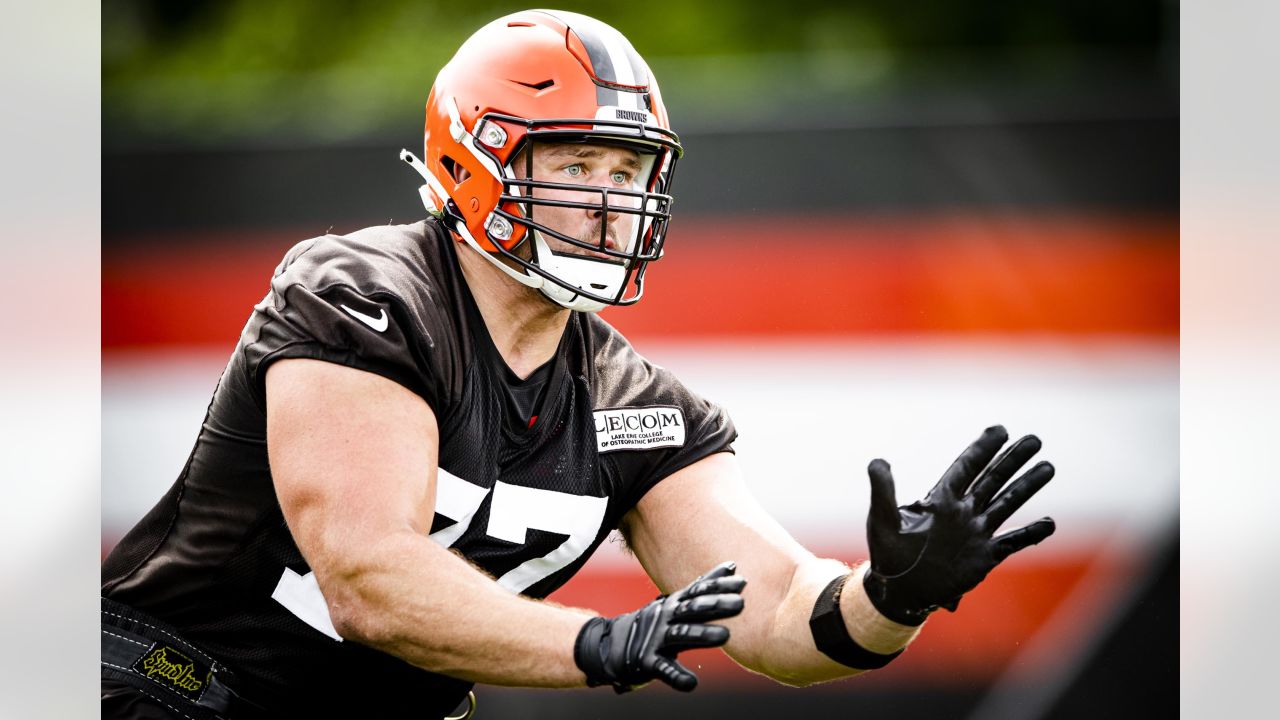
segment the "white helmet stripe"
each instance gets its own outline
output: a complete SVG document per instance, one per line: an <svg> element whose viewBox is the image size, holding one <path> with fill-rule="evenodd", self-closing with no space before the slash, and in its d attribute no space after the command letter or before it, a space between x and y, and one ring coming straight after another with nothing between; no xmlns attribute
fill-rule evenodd
<svg viewBox="0 0 1280 720"><path fill-rule="evenodd" d="M569 26L582 42L587 51L593 66L592 70L601 81L628 86L648 86L649 81L647 69L626 37L610 26L593 18L575 13L558 11L554 15ZM597 100L599 105L611 105L634 110L641 109L641 93L597 87Z"/></svg>

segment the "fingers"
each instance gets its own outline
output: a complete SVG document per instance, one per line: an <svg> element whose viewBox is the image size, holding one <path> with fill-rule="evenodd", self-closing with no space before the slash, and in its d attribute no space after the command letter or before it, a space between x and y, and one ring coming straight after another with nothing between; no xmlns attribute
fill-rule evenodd
<svg viewBox="0 0 1280 720"><path fill-rule="evenodd" d="M998 536L994 540L993 554L997 562L1001 562L1010 555L1029 546L1037 544L1054 533L1056 526L1051 518L1046 517L1028 525Z"/></svg>
<svg viewBox="0 0 1280 720"><path fill-rule="evenodd" d="M697 677L677 661L659 656L655 663L654 668L658 678L678 691L689 692L696 688L698 681Z"/></svg>
<svg viewBox="0 0 1280 720"><path fill-rule="evenodd" d="M724 645L730 639L730 630L724 626L711 624L674 624L669 627L665 636L664 649L680 651L695 648L712 648Z"/></svg>
<svg viewBox="0 0 1280 720"><path fill-rule="evenodd" d="M742 596L736 593L725 593L727 594L704 595L682 601L676 605L672 613L674 619L682 620L703 621L721 619L736 616L742 611L744 604Z"/></svg>
<svg viewBox="0 0 1280 720"><path fill-rule="evenodd" d="M978 478L971 490L976 509L980 512L988 505L995 493L1041 449L1041 441L1035 435L1028 435L1021 438L1002 453L992 464L989 469Z"/></svg>
<svg viewBox="0 0 1280 720"><path fill-rule="evenodd" d="M940 489L954 497L959 497L969 488L977 474L988 465L1008 439L1008 434L1003 426L997 425L985 429L980 437L961 453L943 475L934 489Z"/></svg>
<svg viewBox="0 0 1280 720"><path fill-rule="evenodd" d="M709 594L741 593L747 582L746 577L728 576L705 580L701 579L694 582L683 591L681 598L686 599Z"/></svg>
<svg viewBox="0 0 1280 720"><path fill-rule="evenodd" d="M732 561L726 561L719 564L706 573L698 577L690 585L688 590L704 581L730 576L736 574L736 563Z"/></svg>
<svg viewBox="0 0 1280 720"><path fill-rule="evenodd" d="M871 487L871 497L868 524L882 531L898 531L899 515L893 478L889 464L884 459L874 459L867 468Z"/></svg>
<svg viewBox="0 0 1280 720"><path fill-rule="evenodd" d="M1051 480L1055 472L1052 464L1042 461L1015 480L995 498L983 515L987 528L994 531L1001 525L1032 496Z"/></svg>

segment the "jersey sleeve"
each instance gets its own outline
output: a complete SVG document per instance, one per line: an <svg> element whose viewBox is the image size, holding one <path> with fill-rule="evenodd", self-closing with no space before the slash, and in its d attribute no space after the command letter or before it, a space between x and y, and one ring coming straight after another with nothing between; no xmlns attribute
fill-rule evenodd
<svg viewBox="0 0 1280 720"><path fill-rule="evenodd" d="M437 302L431 279L422 273L422 263L398 255L394 249L347 237L326 236L302 243L291 250L274 273L269 293L255 308L242 340L251 385L265 405L265 373L270 364L284 358L311 358L359 369L386 377L422 397L438 416L449 410L451 382L456 368L447 344L438 341L446 335L447 316Z"/></svg>
<svg viewBox="0 0 1280 720"><path fill-rule="evenodd" d="M598 453L602 461L613 465L620 480L612 506L615 524L654 486L674 473L710 455L725 451L732 452L737 432L732 420L723 408L688 389L673 373L648 361L633 350L620 335L613 333L597 362L598 402L594 417Z"/></svg>
<svg viewBox="0 0 1280 720"><path fill-rule="evenodd" d="M650 450L619 451L614 458L627 481L624 490L622 507L629 510L655 485L676 472L710 455L725 451L733 452L732 444L737 437L737 431L727 412L719 406L687 389L665 369L658 369L656 384L666 389L656 401L669 403L668 407L679 411L678 421L682 420L685 426L683 443L672 447ZM663 405L657 405L657 424L661 427L663 420ZM639 424L643 430L646 416L640 415Z"/></svg>

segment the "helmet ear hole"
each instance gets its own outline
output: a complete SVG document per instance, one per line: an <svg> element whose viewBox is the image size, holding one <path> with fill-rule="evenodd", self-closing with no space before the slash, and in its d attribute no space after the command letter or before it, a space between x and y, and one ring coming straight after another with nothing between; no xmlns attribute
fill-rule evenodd
<svg viewBox="0 0 1280 720"><path fill-rule="evenodd" d="M470 172L463 166L447 155L441 157L441 163L455 183L459 185L466 180L470 176Z"/></svg>

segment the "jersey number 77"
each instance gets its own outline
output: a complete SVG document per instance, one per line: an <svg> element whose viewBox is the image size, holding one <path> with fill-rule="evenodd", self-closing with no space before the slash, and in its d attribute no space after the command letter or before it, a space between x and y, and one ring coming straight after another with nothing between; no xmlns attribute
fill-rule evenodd
<svg viewBox="0 0 1280 720"><path fill-rule="evenodd" d="M604 519L608 502L606 497L585 496L527 487L497 481L491 490L462 479L440 468L437 481L436 514L455 521L452 525L431 534L430 538L445 547L451 547L470 527L485 498L492 495L486 533L491 537L523 545L529 528L568 535L563 543L547 554L528 560L497 579L498 583L509 590L518 593L569 565L589 549ZM301 576L286 566L272 597L301 620L335 640L342 641L333 625L313 571Z"/></svg>

